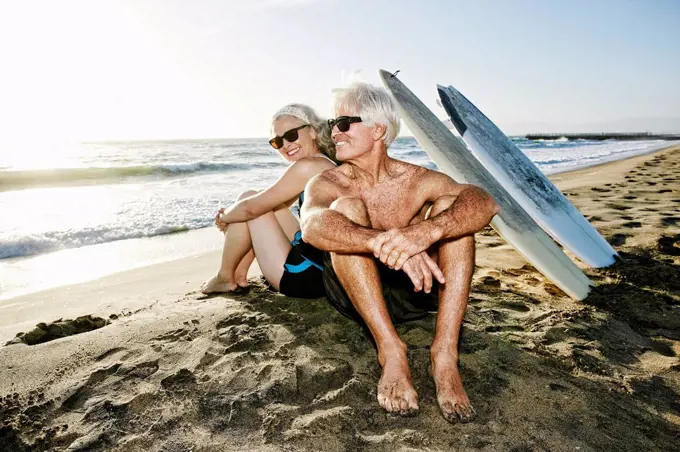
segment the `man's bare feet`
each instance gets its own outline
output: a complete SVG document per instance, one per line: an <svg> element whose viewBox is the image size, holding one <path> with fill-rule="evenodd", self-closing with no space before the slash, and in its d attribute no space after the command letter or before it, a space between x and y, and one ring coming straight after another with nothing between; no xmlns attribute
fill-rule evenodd
<svg viewBox="0 0 680 452"><path fill-rule="evenodd" d="M405 351L392 353L386 353L378 360L382 363L383 372L378 384L378 399L379 403L386 411L404 416L416 415L419 409L418 400L418 396L412 383L412 379Z"/></svg>
<svg viewBox="0 0 680 452"><path fill-rule="evenodd" d="M446 420L451 423L466 423L472 421L476 416L476 411L472 406L463 386L462 380L459 372L456 358L449 353L443 353L433 354L431 358L432 368L432 375L436 386L437 400L443 415Z"/></svg>
<svg viewBox="0 0 680 452"><path fill-rule="evenodd" d="M218 273L217 275L204 282L201 287L201 292L205 294L218 293L222 293L231 292L237 289L239 286L238 284L231 280L224 278Z"/></svg>

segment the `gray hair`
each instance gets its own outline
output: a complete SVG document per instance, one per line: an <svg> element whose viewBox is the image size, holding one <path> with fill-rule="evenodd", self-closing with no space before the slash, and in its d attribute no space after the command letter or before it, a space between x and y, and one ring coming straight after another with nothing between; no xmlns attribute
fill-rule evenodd
<svg viewBox="0 0 680 452"><path fill-rule="evenodd" d="M315 141L318 148L322 153L330 158L337 164L335 144L331 137L331 130L326 120L319 117L317 113L309 106L302 104L288 104L275 113L272 119L272 123L283 116L293 116L310 125L316 133L316 137Z"/></svg>
<svg viewBox="0 0 680 452"><path fill-rule="evenodd" d="M361 117L364 124L370 127L377 124L385 126L386 130L383 139L386 147L392 143L399 133L400 127L400 119L393 100L389 93L385 89L362 82L355 82L344 88L333 89L334 99L334 110L336 114L341 107L349 114Z"/></svg>

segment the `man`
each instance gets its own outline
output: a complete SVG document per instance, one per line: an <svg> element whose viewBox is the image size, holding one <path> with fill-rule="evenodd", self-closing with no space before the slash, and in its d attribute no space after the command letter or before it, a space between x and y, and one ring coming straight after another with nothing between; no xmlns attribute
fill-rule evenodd
<svg viewBox="0 0 680 452"><path fill-rule="evenodd" d="M407 347L397 334L394 323L425 315L429 311L437 311L436 329L431 348L431 371L436 387L438 403L445 418L451 422L472 420L476 414L464 389L458 368L458 336L467 304L474 265L474 234L486 226L499 209L493 199L479 187L457 184L447 175L391 158L387 154L387 148L398 134L400 122L394 103L386 90L364 83L357 83L345 89L335 91L335 111L338 117L330 122L338 159L344 163L317 176L307 184L301 216L302 237L304 241L326 252L324 282L330 302L343 314L365 325L375 341L382 374L378 386L378 401L386 411L406 415L418 412L418 397L413 385L407 358Z"/></svg>

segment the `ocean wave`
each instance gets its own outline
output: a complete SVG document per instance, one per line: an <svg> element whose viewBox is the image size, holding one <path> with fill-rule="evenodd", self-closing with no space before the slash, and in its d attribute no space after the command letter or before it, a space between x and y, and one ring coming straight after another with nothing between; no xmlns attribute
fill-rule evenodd
<svg viewBox="0 0 680 452"><path fill-rule="evenodd" d="M163 225L150 228L146 230L122 230L108 227L94 228L89 228L77 231L53 231L14 238L0 239L0 259L23 257L66 249L70 249L122 240L144 238L179 233L212 225L212 218L207 218L200 221L194 221L189 224Z"/></svg>
<svg viewBox="0 0 680 452"><path fill-rule="evenodd" d="M279 167L281 163L268 162L238 163L197 162L193 163L108 167L60 168L50 169L0 171L0 191L4 191L17 188L45 186L107 183L122 179L126 180L135 178L154 177L174 177L196 173L241 171L252 169L265 169Z"/></svg>

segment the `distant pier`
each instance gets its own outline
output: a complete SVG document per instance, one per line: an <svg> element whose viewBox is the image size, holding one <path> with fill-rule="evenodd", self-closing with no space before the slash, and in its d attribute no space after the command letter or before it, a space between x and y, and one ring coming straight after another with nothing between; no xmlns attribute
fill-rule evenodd
<svg viewBox="0 0 680 452"><path fill-rule="evenodd" d="M610 139L623 140L680 140L680 134L664 134L642 133L557 133L548 133L544 134L528 134L524 137L529 140L556 140L561 138L565 138L569 140L585 139L586 140L606 140Z"/></svg>

